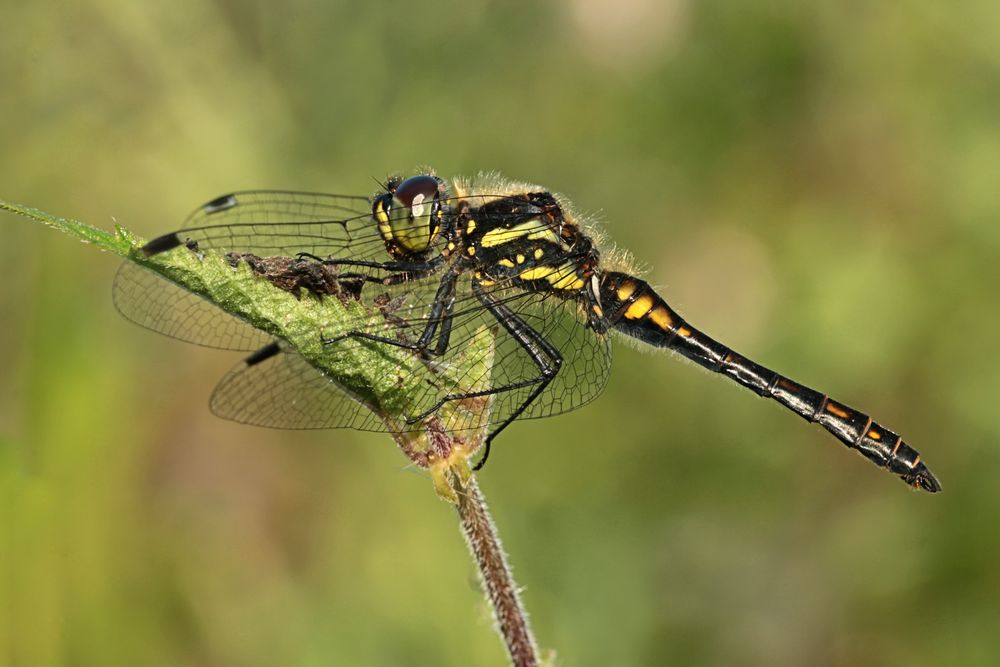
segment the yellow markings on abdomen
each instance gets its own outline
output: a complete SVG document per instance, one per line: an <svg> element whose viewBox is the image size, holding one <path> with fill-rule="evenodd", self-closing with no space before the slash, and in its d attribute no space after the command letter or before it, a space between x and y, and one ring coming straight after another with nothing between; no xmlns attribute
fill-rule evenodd
<svg viewBox="0 0 1000 667"><path fill-rule="evenodd" d="M628 281L618 286L616 293L617 296L620 301L627 301L635 291L637 287L636 283L632 281Z"/></svg>
<svg viewBox="0 0 1000 667"><path fill-rule="evenodd" d="M508 268L514 268L515 264L509 259L504 258L499 260L498 263L501 266Z"/></svg>
<svg viewBox="0 0 1000 667"><path fill-rule="evenodd" d="M628 319L636 320L642 318L653 308L655 301L652 294L648 293L641 295L632 303L628 306L623 315Z"/></svg>
<svg viewBox="0 0 1000 667"><path fill-rule="evenodd" d="M657 306L651 311L649 313L649 318L653 323L664 331L668 331L672 330L673 324L673 320L667 308L661 304Z"/></svg>

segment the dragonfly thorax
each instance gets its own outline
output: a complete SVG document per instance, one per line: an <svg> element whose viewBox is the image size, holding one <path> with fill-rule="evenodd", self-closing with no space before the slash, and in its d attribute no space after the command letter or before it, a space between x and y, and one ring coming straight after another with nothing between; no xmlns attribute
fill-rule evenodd
<svg viewBox="0 0 1000 667"><path fill-rule="evenodd" d="M550 192L536 191L498 197L468 207L456 221L455 227L461 240L461 246L457 251L462 265L476 272L477 278L490 285L506 284L518 289L558 293L563 299L576 298L587 284L598 262L598 254L591 240L563 211L557 199Z"/></svg>

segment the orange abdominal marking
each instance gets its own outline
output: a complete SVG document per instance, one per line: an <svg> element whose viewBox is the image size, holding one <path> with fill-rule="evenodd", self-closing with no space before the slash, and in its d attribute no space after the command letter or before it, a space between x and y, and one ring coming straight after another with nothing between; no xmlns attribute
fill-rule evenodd
<svg viewBox="0 0 1000 667"><path fill-rule="evenodd" d="M845 410L831 401L826 404L826 411L838 417L845 419L849 417L849 413Z"/></svg>

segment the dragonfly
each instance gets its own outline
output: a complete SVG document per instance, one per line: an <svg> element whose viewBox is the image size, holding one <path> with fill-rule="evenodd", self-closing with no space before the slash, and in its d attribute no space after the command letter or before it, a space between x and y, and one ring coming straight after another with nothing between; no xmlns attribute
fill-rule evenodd
<svg viewBox="0 0 1000 667"><path fill-rule="evenodd" d="M215 250L281 288L307 298L340 298L365 303L385 317L350 320L314 334L331 354L347 345L394 348L421 360L415 372L427 375L412 383L400 403L405 423L417 425L448 402L489 398L488 423L465 423L463 427L488 427L477 470L488 460L492 441L515 420L550 416L582 407L602 393L610 373L612 334L674 352L823 427L848 447L917 489L937 493L942 487L913 447L867 414L767 368L706 335L678 314L668 302L612 252L604 252L591 225L562 198L539 186L488 176L449 182L429 172L389 179L371 196L256 189L225 194L197 208L178 230L153 238L142 247L144 255ZM387 426L333 379L309 364L291 347L137 265L126 262L116 276L113 293L117 310L136 323L177 338L207 346L252 352L215 388L209 405L217 416L243 423L279 428L339 428L385 430ZM488 377L445 372L483 326L493 331L495 351Z"/></svg>

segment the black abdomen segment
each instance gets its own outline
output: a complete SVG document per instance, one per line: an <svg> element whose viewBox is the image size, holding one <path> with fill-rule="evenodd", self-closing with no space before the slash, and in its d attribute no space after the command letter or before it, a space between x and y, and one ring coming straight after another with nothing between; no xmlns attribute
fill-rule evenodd
<svg viewBox="0 0 1000 667"><path fill-rule="evenodd" d="M772 398L808 421L819 423L849 447L857 450L874 463L896 474L908 484L930 492L941 491L939 482L920 460L920 454L904 442L899 435L881 426L866 415L760 365L735 352L696 329L685 321L645 282L623 273L609 272L600 281L601 304L608 326L652 345L672 349L711 371L720 373L764 397Z"/></svg>

